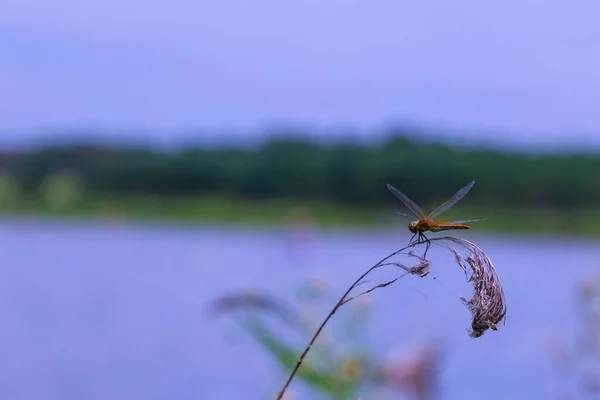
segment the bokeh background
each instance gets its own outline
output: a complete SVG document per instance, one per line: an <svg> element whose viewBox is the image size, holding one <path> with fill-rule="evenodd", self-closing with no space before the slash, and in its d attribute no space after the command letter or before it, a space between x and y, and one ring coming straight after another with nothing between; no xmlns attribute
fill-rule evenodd
<svg viewBox="0 0 600 400"><path fill-rule="evenodd" d="M0 15L0 317L0 396L7 399L273 399L310 335L348 285L368 267L408 242L407 221L394 213L407 211L385 188L390 182L429 211L473 179L477 184L461 202L442 216L452 219L487 218L460 235L476 242L493 260L507 296L507 323L475 340L466 335L471 316L459 299L473 290L449 254L432 249L432 273L424 278L410 276L343 307L319 340L312 359L292 385L287 399L347 398L382 399L469 399L592 398L599 395L600 313L599 253L600 213L600 99L599 6L593 1L564 2L508 1L484 4L470 0L454 2L261 1L29 1L3 0Z"/></svg>

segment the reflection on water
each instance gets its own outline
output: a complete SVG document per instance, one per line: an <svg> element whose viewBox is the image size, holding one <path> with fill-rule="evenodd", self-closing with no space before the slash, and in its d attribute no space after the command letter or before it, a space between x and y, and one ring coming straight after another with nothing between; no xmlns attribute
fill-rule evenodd
<svg viewBox="0 0 600 400"><path fill-rule="evenodd" d="M404 231L317 231L294 241L286 230L178 227L171 225L108 226L95 223L58 223L27 220L4 220L0 225L0 321L0 397L15 399L131 399L176 398L264 399L275 393L285 378L264 353L227 318L216 318L205 311L207 304L220 295L238 289L266 289L273 295L288 299L298 283L310 278L325 279L334 291L342 292L362 271L409 240ZM372 347L384 357L411 344L438 339L446 351L440 386L445 398L527 399L552 397L561 391L544 348L544 340L553 334L568 338L574 336L574 288L578 282L600 269L597 241L580 239L477 236L468 234L493 260L505 290L508 308L506 325L475 340L467 336L470 314L457 298L472 294L463 274L444 251L432 251L432 274L426 278L406 277L390 287L370 294L375 310L369 329ZM297 264L293 254L310 254Z"/></svg>

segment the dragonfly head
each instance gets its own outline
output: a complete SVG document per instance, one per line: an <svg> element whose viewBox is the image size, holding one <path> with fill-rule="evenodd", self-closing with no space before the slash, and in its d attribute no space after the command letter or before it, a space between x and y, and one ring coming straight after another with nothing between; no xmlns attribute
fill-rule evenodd
<svg viewBox="0 0 600 400"><path fill-rule="evenodd" d="M419 221L411 221L408 226L409 230L413 233L417 233L417 226Z"/></svg>

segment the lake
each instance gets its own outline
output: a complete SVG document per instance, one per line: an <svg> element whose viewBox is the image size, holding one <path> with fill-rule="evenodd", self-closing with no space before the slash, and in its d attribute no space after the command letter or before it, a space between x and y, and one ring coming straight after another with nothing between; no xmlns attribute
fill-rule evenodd
<svg viewBox="0 0 600 400"><path fill-rule="evenodd" d="M286 377L269 358L228 316L216 317L207 313L207 306L215 297L242 289L266 290L293 304L298 283L315 278L326 280L334 293L341 293L361 272L408 241L406 229L371 231L270 229L97 222L4 218L0 223L0 340L0 398L12 399L271 399ZM468 236L492 258L506 293L508 311L506 325L475 340L467 335L471 315L457 297L471 295L471 288L449 254L439 250L432 252L432 274L424 279L408 276L389 287L368 295L374 311L368 329L374 351L385 355L414 343L440 338L446 351L438 384L444 399L523 399L556 397L562 389L543 344L549 335L558 335L571 344L575 328L575 285L600 271L600 249L596 239L505 235L477 235L470 231Z"/></svg>

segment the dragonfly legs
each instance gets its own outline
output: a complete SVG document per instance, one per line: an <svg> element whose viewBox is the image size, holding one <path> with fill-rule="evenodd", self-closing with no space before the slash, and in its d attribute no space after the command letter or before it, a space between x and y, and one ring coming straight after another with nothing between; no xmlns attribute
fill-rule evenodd
<svg viewBox="0 0 600 400"><path fill-rule="evenodd" d="M426 248L423 254L423 258L426 258L427 253L431 244L430 240L423 234L420 234L419 237L419 241L424 241L426 244Z"/></svg>
<svg viewBox="0 0 600 400"><path fill-rule="evenodd" d="M409 242L409 245L414 244L414 245L419 244L426 244L426 248L423 254L423 258L426 258L427 253L431 244L430 240L422 233L416 232L411 238ZM414 240L416 236L417 240Z"/></svg>
<svg viewBox="0 0 600 400"><path fill-rule="evenodd" d="M414 243L414 241L415 237L419 234L417 233L415 233L411 238L409 242L409 245Z"/></svg>

